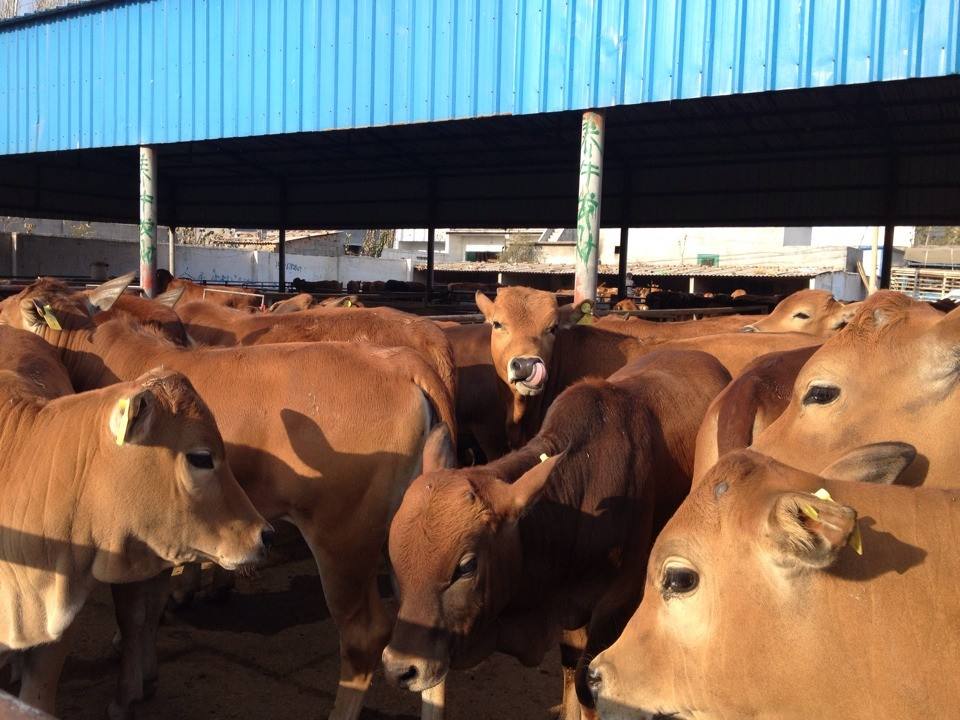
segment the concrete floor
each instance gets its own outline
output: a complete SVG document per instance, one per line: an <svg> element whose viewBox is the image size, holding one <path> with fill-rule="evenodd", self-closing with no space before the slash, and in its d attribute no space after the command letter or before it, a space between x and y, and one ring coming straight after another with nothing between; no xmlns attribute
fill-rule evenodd
<svg viewBox="0 0 960 720"><path fill-rule="evenodd" d="M167 616L159 634L160 682L156 697L137 706L137 720L286 719L325 719L332 706L338 671L338 646L336 632L326 610L315 565L300 541L285 543L256 578L238 578L236 591L222 604L200 597L191 607ZM558 653L553 652L540 668L525 668L511 658L497 655L473 670L453 673L447 681L447 720L547 719L560 700L561 688ZM115 687L118 663L111 642L116 627L109 593L104 587L93 597L81 615L82 634L64 672L59 692L58 717L64 720L102 720ZM418 720L419 698L391 687L377 675L361 720Z"/></svg>

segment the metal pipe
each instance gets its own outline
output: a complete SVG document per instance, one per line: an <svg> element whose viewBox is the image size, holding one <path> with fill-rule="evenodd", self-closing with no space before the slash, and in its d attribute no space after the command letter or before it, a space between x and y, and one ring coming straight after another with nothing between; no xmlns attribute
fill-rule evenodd
<svg viewBox="0 0 960 720"><path fill-rule="evenodd" d="M428 229L427 242L427 264L426 279L425 304L429 304L433 296L434 282L435 248L435 228L431 225Z"/></svg>
<svg viewBox="0 0 960 720"><path fill-rule="evenodd" d="M582 117L577 217L576 268L574 292L574 303L579 304L585 301L595 302L596 298L601 201L604 134L604 116L602 112L586 111Z"/></svg>
<svg viewBox="0 0 960 720"><path fill-rule="evenodd" d="M880 229L878 225L872 228L871 247L871 268L870 275L868 279L868 294L872 294L876 292L877 288L877 278L879 267L879 261L878 250Z"/></svg>
<svg viewBox="0 0 960 720"><path fill-rule="evenodd" d="M286 229L284 226L279 229L278 256L278 290L282 293L286 292L285 269L285 251Z"/></svg>
<svg viewBox="0 0 960 720"><path fill-rule="evenodd" d="M156 153L153 148L141 146L139 150L139 223L138 228L140 251L140 282L144 295L150 299L156 296L157 243L157 222L156 189L157 170Z"/></svg>
<svg viewBox="0 0 960 720"><path fill-rule="evenodd" d="M618 277L618 297L624 300L627 296L627 279L629 232L629 215L628 208L631 192L631 175L628 169L624 174L624 184L621 196L621 224L620 235Z"/></svg>
<svg viewBox="0 0 960 720"><path fill-rule="evenodd" d="M882 256L882 265L880 279L880 287L883 289L889 289L890 283L892 264L894 233L895 227L892 222L884 227L884 240Z"/></svg>

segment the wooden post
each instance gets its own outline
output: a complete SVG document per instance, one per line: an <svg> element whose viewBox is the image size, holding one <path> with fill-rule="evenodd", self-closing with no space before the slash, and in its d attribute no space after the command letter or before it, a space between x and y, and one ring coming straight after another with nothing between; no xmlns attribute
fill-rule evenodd
<svg viewBox="0 0 960 720"><path fill-rule="evenodd" d="M604 116L602 112L588 111L583 114L581 130L581 141L577 219L576 265L574 293L574 303L578 305L585 301L596 302L601 201L604 136Z"/></svg>
<svg viewBox="0 0 960 720"><path fill-rule="evenodd" d="M887 218L884 230L884 241L882 255L882 265L880 279L880 287L889 290L892 266L894 233L896 222L896 209L898 189L899 169L897 156L892 153L889 160L888 182L885 213Z"/></svg>
<svg viewBox="0 0 960 720"><path fill-rule="evenodd" d="M168 270L171 276L176 277L176 272L175 253L177 230L176 226L170 226L168 234Z"/></svg>
<svg viewBox="0 0 960 720"><path fill-rule="evenodd" d="M149 298L156 296L157 243L157 221L156 188L157 173L155 149L141 146L139 153L139 222L138 230L140 247L140 284L145 296Z"/></svg>
<svg viewBox="0 0 960 720"><path fill-rule="evenodd" d="M428 181L428 210L427 214L428 218L427 239L427 265L424 302L426 306L432 301L434 285L435 249L436 200L436 183L435 178L430 177Z"/></svg>
<svg viewBox="0 0 960 720"><path fill-rule="evenodd" d="M285 251L286 227L279 227L278 255L278 289L280 293L286 292L285 269Z"/></svg>

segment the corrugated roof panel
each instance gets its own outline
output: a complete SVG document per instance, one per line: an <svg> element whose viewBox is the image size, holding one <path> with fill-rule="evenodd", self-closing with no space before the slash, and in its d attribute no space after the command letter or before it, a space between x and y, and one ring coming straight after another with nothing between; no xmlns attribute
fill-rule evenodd
<svg viewBox="0 0 960 720"><path fill-rule="evenodd" d="M954 74L960 70L960 0L538 0L117 0L0 24L0 154L246 136L578 109L729 94Z"/></svg>

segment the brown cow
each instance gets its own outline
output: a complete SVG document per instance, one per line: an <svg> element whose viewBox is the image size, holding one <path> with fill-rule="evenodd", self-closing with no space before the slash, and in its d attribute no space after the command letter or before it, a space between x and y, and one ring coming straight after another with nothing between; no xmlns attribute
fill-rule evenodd
<svg viewBox="0 0 960 720"><path fill-rule="evenodd" d="M477 305L491 328L491 355L495 369L502 382L499 386L505 405L508 409L505 424L508 442L511 447L518 447L524 440L521 423L530 406L539 407L538 402L530 400L541 394L547 381L554 341L562 320L555 294L524 287L505 287L500 289L493 302L478 290L475 296Z"/></svg>
<svg viewBox="0 0 960 720"><path fill-rule="evenodd" d="M638 602L649 543L689 490L694 435L709 402L729 380L729 375L705 353L664 352L651 355L604 380L588 380L571 387L554 402L541 432L524 447L487 466L449 470L452 456L435 435L424 458L424 474L412 483L391 526L389 548L401 600L398 623L383 659L387 676L404 688L420 692L442 681L449 667L471 667L495 650L512 654L528 665L537 665L562 632L566 631L564 719L579 717L579 706L572 692L574 667L614 640ZM580 627L587 631L576 647L570 646Z"/></svg>
<svg viewBox="0 0 960 720"><path fill-rule="evenodd" d="M264 295L253 289L235 285L199 284L189 280L178 278L174 278L165 285L164 291L182 288L184 302L205 301L214 304L252 312L263 309Z"/></svg>
<svg viewBox="0 0 960 720"><path fill-rule="evenodd" d="M240 489L224 457L224 446L212 416L184 376L157 370L134 381L76 395L50 347L40 339L10 327L0 326L0 473L6 503L0 503L0 607L0 665L9 651L26 651L20 698L49 712L54 710L57 679L69 645L67 633L96 581L118 583L143 580L176 563L209 558L229 567L259 560L273 532Z"/></svg>
<svg viewBox="0 0 960 720"><path fill-rule="evenodd" d="M180 348L120 320L96 327L89 315L90 301L54 281L40 280L0 305L0 319L36 332L58 348L76 388L94 388L136 375L157 364L185 372L213 411L225 439L229 465L259 511L270 519L287 517L301 530L317 560L328 606L341 634L341 679L332 718L355 718L393 624L376 589L377 568L390 520L409 481L419 473L423 442L436 419L453 424L453 407L447 391L428 363L408 348L382 348L354 343L290 343L278 346L204 349ZM50 329L38 309L49 305L63 331ZM94 307L109 307L109 293L95 293ZM256 393L255 401L244 402L244 391Z"/></svg>
<svg viewBox="0 0 960 720"><path fill-rule="evenodd" d="M849 480L892 480L910 459L901 443L863 447L817 477L744 449L723 457L660 533L650 558L644 600L618 641L592 661L590 678L604 720L646 717L646 712L685 718L776 718L791 720L828 717L861 720L945 717L960 704L960 645L954 641L960 631L960 594L954 591L954 578L960 576L960 561L955 546L960 517L960 492L876 485ZM823 488L833 500L812 494Z"/></svg>
<svg viewBox="0 0 960 720"><path fill-rule="evenodd" d="M857 311L859 303L843 304L834 299L831 293L825 290L805 289L793 293L780 302L769 315L743 327L743 332L802 332L827 338L844 327Z"/></svg>
<svg viewBox="0 0 960 720"><path fill-rule="evenodd" d="M751 316L739 315L732 315L708 317L697 320L691 320L668 322L659 322L626 316L608 315L593 322L595 327L625 334L642 339L667 341L730 332L740 331Z"/></svg>
<svg viewBox="0 0 960 720"><path fill-rule="evenodd" d="M281 314L293 312L298 312L314 306L315 302L314 296L309 293L300 293L291 297L276 301L269 306L268 312L272 313Z"/></svg>
<svg viewBox="0 0 960 720"><path fill-rule="evenodd" d="M790 465L816 473L841 454L861 444L893 440L906 441L918 449L917 459L904 475L907 482L935 487L957 486L956 468L960 465L960 446L946 429L954 426L960 404L960 385L958 381L956 357L960 344L960 311L943 314L928 305L892 291L881 291L866 300L847 327L828 340L807 362L797 377L788 407L754 442L754 448Z"/></svg>
<svg viewBox="0 0 960 720"><path fill-rule="evenodd" d="M732 450L749 447L760 433L777 419L786 408L792 395L795 380L802 367L819 347L811 346L762 355L747 366L712 402L698 433L693 480L694 486L722 455Z"/></svg>
<svg viewBox="0 0 960 720"><path fill-rule="evenodd" d="M509 408L506 398L501 391L501 382L494 367L491 352L491 325L485 324L438 323L451 346L456 370L456 411L458 438L457 446L461 453L470 452L472 439L482 452L486 463L495 460L508 451L505 420ZM464 456L462 464L476 464Z"/></svg>
<svg viewBox="0 0 960 720"><path fill-rule="evenodd" d="M101 324L119 316L125 316L136 320L139 324L153 328L172 341L183 346L189 345L189 339L180 318L173 309L183 291L179 287L159 295L152 300L127 293L120 295L108 311L98 313L95 317L96 323Z"/></svg>
<svg viewBox="0 0 960 720"><path fill-rule="evenodd" d="M276 315L268 313L254 315L208 303L192 303L181 304L176 310L187 327L188 336L201 344L222 346L251 345L313 341L362 341L388 347L408 347L420 353L432 366L448 389L451 398L455 397L456 380L453 352L443 332L429 319L385 307L371 308L319 307L294 313Z"/></svg>

